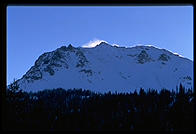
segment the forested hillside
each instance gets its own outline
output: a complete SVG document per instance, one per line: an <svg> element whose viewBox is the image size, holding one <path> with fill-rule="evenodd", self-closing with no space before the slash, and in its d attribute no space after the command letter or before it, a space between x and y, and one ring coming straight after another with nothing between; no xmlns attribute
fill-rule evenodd
<svg viewBox="0 0 196 134"><path fill-rule="evenodd" d="M117 93L111 94L111 92L103 94L93 93L88 90L76 89L71 89L67 90L63 89L57 89L40 91L35 93L27 93L20 90L15 86L11 87L14 89L6 91L6 130L45 130L49 131L64 130L64 131L71 130L77 131L84 130L135 130L161 130L168 131L185 130L189 131L194 129L193 124L193 119L194 99L192 90L185 90L181 84L178 91L172 91L164 89L159 92L155 90L148 90L146 93L144 89L140 89L139 93L135 92L131 93Z"/></svg>

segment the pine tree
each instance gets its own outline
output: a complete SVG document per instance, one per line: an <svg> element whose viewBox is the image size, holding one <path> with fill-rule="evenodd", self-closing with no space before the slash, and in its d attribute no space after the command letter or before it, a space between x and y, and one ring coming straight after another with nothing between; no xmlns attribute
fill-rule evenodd
<svg viewBox="0 0 196 134"><path fill-rule="evenodd" d="M179 94L185 94L185 89L180 82L179 90Z"/></svg>

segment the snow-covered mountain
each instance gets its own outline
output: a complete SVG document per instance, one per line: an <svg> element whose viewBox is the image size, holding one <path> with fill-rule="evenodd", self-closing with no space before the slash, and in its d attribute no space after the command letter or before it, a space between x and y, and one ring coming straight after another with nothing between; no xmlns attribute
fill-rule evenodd
<svg viewBox="0 0 196 134"><path fill-rule="evenodd" d="M68 47L64 46L53 51L42 54L36 61L34 65L27 72L22 78L18 80L19 87L23 90L32 92L40 90L58 88L70 89L71 88L77 88L88 89L97 92L109 92L107 91L116 92L129 92L139 88L150 89L148 88L160 90L163 88L175 90L177 85L178 87L181 82L186 88L193 88L193 61L182 57L164 49L160 49L152 46L139 46L128 48L122 47L112 46L104 42L102 42L95 47L91 48L84 48L80 47L76 48L70 45Z"/></svg>

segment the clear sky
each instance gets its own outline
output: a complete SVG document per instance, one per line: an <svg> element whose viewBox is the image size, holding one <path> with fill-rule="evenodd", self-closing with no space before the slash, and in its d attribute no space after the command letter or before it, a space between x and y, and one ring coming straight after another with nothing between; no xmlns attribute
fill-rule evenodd
<svg viewBox="0 0 196 134"><path fill-rule="evenodd" d="M8 6L7 9L7 84L13 81L14 78L19 79L28 71L38 57L45 52L52 51L61 46L71 44L76 47L79 46L83 46L91 42L99 40L104 40L111 44L117 44L121 46L133 46L138 44L149 45L153 45L157 47L166 49L179 54L192 60L193 60L193 6L118 6L114 7L102 6L79 6L75 7L67 6L62 7L58 6L57 7L53 6L48 7L46 6Z"/></svg>

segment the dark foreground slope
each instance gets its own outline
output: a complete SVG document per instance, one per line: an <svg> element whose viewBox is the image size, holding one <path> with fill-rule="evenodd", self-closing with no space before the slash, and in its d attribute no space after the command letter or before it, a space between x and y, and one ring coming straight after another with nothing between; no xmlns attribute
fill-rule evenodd
<svg viewBox="0 0 196 134"><path fill-rule="evenodd" d="M158 93L155 90L146 92L141 88L140 92L128 93L112 94L109 92L105 94L96 94L92 92L83 90L82 89L66 90L62 89L46 90L35 93L31 93L12 91L8 90L6 96L6 130L43 130L52 131L61 130L65 131L70 130L78 131L83 130L137 130L141 131L144 130L164 130L168 131L185 130L189 131L193 129L193 102L194 100L192 90L184 92L182 85L178 92L172 92L168 90L163 90Z"/></svg>

